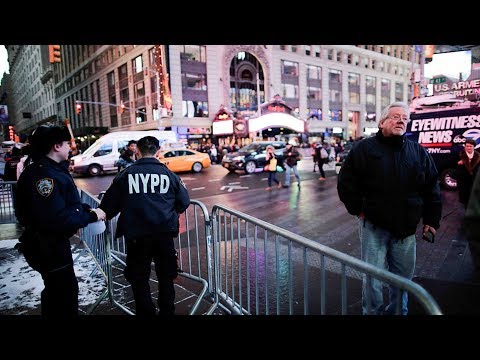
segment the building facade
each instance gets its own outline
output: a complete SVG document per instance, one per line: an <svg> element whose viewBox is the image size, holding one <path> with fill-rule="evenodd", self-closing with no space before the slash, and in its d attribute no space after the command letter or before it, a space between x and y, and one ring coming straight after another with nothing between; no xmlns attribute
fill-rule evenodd
<svg viewBox="0 0 480 360"><path fill-rule="evenodd" d="M8 79L7 102L9 106L10 117L10 121L14 126L16 134L25 134L33 129L39 124L57 120L57 112L55 104L54 84L52 67L48 61L48 46L42 45L8 45L7 48L10 73ZM21 139L21 141L26 141L25 135Z"/></svg>
<svg viewBox="0 0 480 360"><path fill-rule="evenodd" d="M10 83L14 97L14 112L11 117L17 133L27 133L37 124L54 119L59 122L69 119L80 148L85 148L103 133L122 130L142 130L164 128L176 131L180 139L190 142L217 141L212 133L212 122L219 109L228 108L234 118L248 119L259 115L259 104L264 104L278 94L292 110L292 115L305 121L309 135L330 136L334 134L344 138L361 136L378 129L377 120L383 107L393 101L409 102L413 94L411 75L422 66L422 52L416 52L412 45L171 45L167 46L143 45L61 45L61 63L48 64L48 45L11 45L7 47L10 65Z"/></svg>

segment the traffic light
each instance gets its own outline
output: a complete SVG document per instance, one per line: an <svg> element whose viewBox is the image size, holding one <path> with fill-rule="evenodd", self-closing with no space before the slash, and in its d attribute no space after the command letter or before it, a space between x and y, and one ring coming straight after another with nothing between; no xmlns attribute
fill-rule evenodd
<svg viewBox="0 0 480 360"><path fill-rule="evenodd" d="M82 111L82 105L80 103L76 103L75 107L75 111L77 115L81 113Z"/></svg>
<svg viewBox="0 0 480 360"><path fill-rule="evenodd" d="M123 101L124 100L121 100L120 105L120 113L121 113L123 114L125 110L125 105Z"/></svg>
<svg viewBox="0 0 480 360"><path fill-rule="evenodd" d="M49 62L52 63L59 63L61 62L61 58L60 45L49 45Z"/></svg>

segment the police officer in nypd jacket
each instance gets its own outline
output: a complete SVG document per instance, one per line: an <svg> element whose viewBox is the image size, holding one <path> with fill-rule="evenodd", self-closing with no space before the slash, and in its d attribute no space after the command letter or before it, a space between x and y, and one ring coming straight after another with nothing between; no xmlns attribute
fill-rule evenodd
<svg viewBox="0 0 480 360"><path fill-rule="evenodd" d="M117 224L116 237L125 236L127 255L124 273L126 278L131 284L136 306L136 315L141 316L147 316L156 315L156 309L151 296L149 281L152 258L157 276L159 293L158 297L159 315L173 315L175 310L174 302L175 293L173 280L177 277L177 260L173 238L177 236L179 231L179 214L184 212L190 204L190 200L187 189L179 177L158 160L155 155L159 149L159 141L155 137L147 136L140 139L137 143L137 161L129 167L118 173L102 199L100 206L106 213L108 220L121 213Z"/></svg>
<svg viewBox="0 0 480 360"><path fill-rule="evenodd" d="M68 170L68 160L70 135L66 127L43 125L35 130L29 139L31 152L25 168L18 179L15 206L16 217L24 229L16 247L24 256L28 264L41 274L45 286L41 294L41 316L52 317L69 317L78 315L78 283L75 275L69 239L81 228L93 222L105 219L105 213L100 209L91 209L89 205L81 203L77 188Z"/></svg>

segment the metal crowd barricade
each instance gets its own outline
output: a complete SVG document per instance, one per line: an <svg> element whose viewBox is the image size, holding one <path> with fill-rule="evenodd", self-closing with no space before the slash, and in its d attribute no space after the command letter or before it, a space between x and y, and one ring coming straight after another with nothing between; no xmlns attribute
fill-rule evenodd
<svg viewBox="0 0 480 360"><path fill-rule="evenodd" d="M352 301L349 286L355 279L358 287L363 277L369 282L377 279L396 288L398 292L405 291L416 298L427 314L443 314L436 302L425 289L413 282L348 255L236 210L220 205L214 205L212 210L215 275L216 290L214 307L220 307L232 314L290 314L318 314L323 315L329 313L345 315L354 306L347 301ZM339 304L327 303L327 290L336 294L329 294L328 300L335 298ZM401 310L399 305L395 313L400 314ZM355 314L362 313L360 308Z"/></svg>
<svg viewBox="0 0 480 360"><path fill-rule="evenodd" d="M209 312L213 306L212 302L214 289L212 285L213 281L213 262L211 250L211 231L209 214L204 204L199 201L191 200L191 204L184 214L179 217L180 227L179 234L175 241L179 259L179 266L182 270L175 283L178 302L188 304L190 314L197 314L203 308L208 307L204 312ZM106 231L99 235L91 236L86 228L80 230L80 239L85 245L86 250L94 257L98 268L105 277L107 285L105 290L87 312L87 314L92 313L102 300L108 297L111 303L128 314L134 314L132 307L133 300L128 301L129 298L133 298L130 293L131 287L124 278L123 273L126 255L126 246L124 237L115 238L118 216L107 222ZM100 201L88 192L81 190L81 200L94 208L98 206ZM150 278L151 282L156 283L156 279ZM210 294L210 301L206 295Z"/></svg>
<svg viewBox="0 0 480 360"><path fill-rule="evenodd" d="M16 181L7 181L5 182L1 181L0 184L0 224L7 224L16 222L16 218L14 208L14 190L16 186Z"/></svg>

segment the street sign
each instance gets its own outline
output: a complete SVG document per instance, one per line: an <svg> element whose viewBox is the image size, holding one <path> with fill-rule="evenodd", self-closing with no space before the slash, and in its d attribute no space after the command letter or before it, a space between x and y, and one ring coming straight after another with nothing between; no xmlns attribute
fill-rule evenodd
<svg viewBox="0 0 480 360"><path fill-rule="evenodd" d="M430 79L430 84L436 84L445 83L446 81L446 77L438 77L436 78Z"/></svg>

